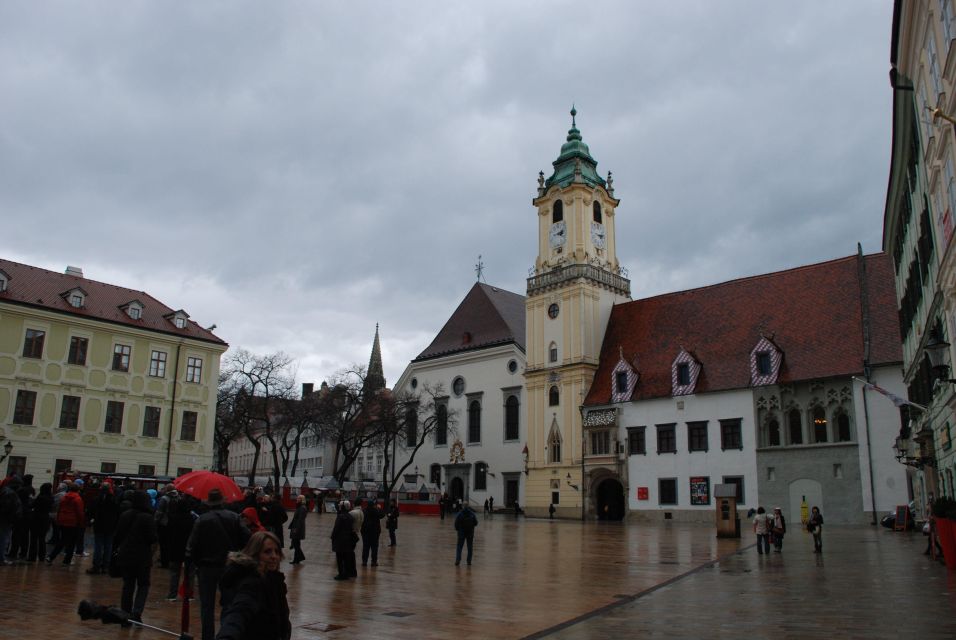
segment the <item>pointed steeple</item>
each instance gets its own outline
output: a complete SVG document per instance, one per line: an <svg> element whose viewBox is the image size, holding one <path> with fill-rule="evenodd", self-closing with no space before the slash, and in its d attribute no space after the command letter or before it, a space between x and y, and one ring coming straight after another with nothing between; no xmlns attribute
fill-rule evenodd
<svg viewBox="0 0 956 640"><path fill-rule="evenodd" d="M553 174L546 180L544 188L549 188L555 184L563 187L576 180L585 182L595 186L605 186L605 180L598 175L596 171L597 162L590 154L588 145L584 143L580 132L576 126L576 109L573 105L570 113L572 117L572 126L568 133L566 141L562 146L559 157L553 162L554 170Z"/></svg>
<svg viewBox="0 0 956 640"><path fill-rule="evenodd" d="M379 329L379 325L377 324L369 363L363 390L367 397L372 395L385 388L386 384L383 370L383 366L380 346Z"/></svg>

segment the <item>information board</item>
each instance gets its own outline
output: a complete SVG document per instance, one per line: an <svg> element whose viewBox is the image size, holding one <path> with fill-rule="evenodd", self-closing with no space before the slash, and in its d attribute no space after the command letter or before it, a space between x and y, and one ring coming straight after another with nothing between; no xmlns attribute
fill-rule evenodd
<svg viewBox="0 0 956 640"><path fill-rule="evenodd" d="M691 505L710 505L710 482L709 477L690 477L690 491Z"/></svg>

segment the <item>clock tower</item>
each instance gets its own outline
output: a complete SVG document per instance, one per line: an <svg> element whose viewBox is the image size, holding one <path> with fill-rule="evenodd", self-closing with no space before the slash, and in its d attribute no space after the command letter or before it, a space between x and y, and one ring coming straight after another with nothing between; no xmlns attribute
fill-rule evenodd
<svg viewBox="0 0 956 640"><path fill-rule="evenodd" d="M539 172L537 197L533 200L538 220L538 249L532 275L527 280L526 319L527 456L526 510L529 515L544 516L552 503L561 517L582 517L589 489L583 475L583 431L580 407L597 369L605 331L613 304L630 300L630 282L623 274L616 255L615 226L616 200L610 171L605 179L597 174L597 165L576 126L576 110L571 108L572 124L549 178Z"/></svg>

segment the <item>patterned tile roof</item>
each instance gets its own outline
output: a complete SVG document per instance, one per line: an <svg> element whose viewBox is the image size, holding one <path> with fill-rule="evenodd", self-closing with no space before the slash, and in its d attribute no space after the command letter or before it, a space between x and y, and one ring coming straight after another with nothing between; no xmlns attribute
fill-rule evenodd
<svg viewBox="0 0 956 640"><path fill-rule="evenodd" d="M17 304L44 309L73 316L90 318L123 325L201 340L227 346L225 342L193 321L187 319L183 329L177 328L172 319L177 310L167 306L145 292L96 281L77 275L56 272L11 261L0 258L0 268L9 278L6 290L0 293L0 302ZM63 295L80 287L86 296L82 307L73 307ZM141 318L133 319L123 310L131 301L137 301L143 306Z"/></svg>
<svg viewBox="0 0 956 640"><path fill-rule="evenodd" d="M602 349L600 364L584 404L603 405L611 402L613 370L621 356L637 367L640 378L631 396L632 400L671 396L672 390L672 363L682 348L692 353L701 366L695 390L696 394L751 386L751 352L763 336L772 340L783 352L777 383L862 373L864 360L863 299L860 276L861 261L864 266L871 335L869 361L874 366L902 362L893 274L890 257L881 253L862 257L852 256L827 262L634 301L615 306L611 314Z"/></svg>
<svg viewBox="0 0 956 640"><path fill-rule="evenodd" d="M432 342L414 361L419 361L441 356L503 344L514 343L523 351L525 347L525 300L524 296L482 283L476 283L469 292Z"/></svg>

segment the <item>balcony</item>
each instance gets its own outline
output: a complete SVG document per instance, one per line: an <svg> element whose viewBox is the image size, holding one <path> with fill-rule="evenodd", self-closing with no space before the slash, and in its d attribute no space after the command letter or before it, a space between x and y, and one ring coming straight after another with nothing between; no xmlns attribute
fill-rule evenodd
<svg viewBox="0 0 956 640"><path fill-rule="evenodd" d="M630 296L630 283L628 279L596 266L583 264L573 264L554 269L528 278L528 287L527 292L528 296L573 280L582 279L588 279L624 296Z"/></svg>

